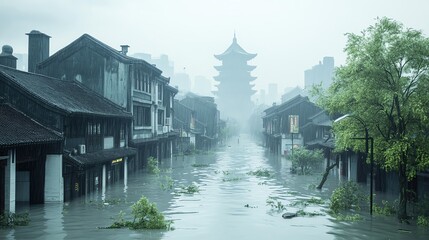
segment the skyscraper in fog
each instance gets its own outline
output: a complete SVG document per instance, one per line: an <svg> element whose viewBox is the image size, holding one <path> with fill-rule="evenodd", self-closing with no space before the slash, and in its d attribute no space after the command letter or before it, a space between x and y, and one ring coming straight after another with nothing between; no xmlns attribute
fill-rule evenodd
<svg viewBox="0 0 429 240"><path fill-rule="evenodd" d="M278 101L278 87L276 83L269 83L268 88L268 94L267 98L268 102L269 100L268 105L272 105L273 103Z"/></svg>
<svg viewBox="0 0 429 240"><path fill-rule="evenodd" d="M309 89L314 85L322 84L320 85L325 89L327 89L331 84L333 80L334 68L334 58L332 57L323 57L323 62L319 62L319 64L314 66L310 69L306 70L304 73L305 89L307 90Z"/></svg>
<svg viewBox="0 0 429 240"><path fill-rule="evenodd" d="M222 61L222 65L214 67L219 71L219 75L213 78L218 82L217 91L214 92L217 97L216 101L218 105L222 118L226 118L228 117L233 118L239 121L247 121L253 108L253 104L251 100L251 97L256 91L252 89L255 85L251 83L257 78L252 76L250 71L255 70L256 66L251 66L246 63L258 54L252 54L245 51L237 42L235 34L234 35L233 42L224 53L215 56L218 60Z"/></svg>
<svg viewBox="0 0 429 240"><path fill-rule="evenodd" d="M194 92L201 95L206 96L211 96L213 95L212 90L212 85L211 80L203 76L195 76L194 80L193 91Z"/></svg>

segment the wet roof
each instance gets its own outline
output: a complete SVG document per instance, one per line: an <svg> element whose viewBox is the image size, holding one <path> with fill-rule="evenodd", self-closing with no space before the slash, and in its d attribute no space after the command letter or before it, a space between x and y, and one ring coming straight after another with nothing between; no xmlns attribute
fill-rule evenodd
<svg viewBox="0 0 429 240"><path fill-rule="evenodd" d="M61 134L43 126L21 112L7 104L0 104L0 148L34 144L50 143L55 142L62 141L62 137Z"/></svg>
<svg viewBox="0 0 429 240"><path fill-rule="evenodd" d="M121 107L115 104L109 100L87 88L81 84L75 81L66 81L37 74L21 71L8 67L0 66L0 78L4 78L7 82L24 91L43 103L67 114L77 113L103 116L126 117L131 118L131 113L127 112Z"/></svg>

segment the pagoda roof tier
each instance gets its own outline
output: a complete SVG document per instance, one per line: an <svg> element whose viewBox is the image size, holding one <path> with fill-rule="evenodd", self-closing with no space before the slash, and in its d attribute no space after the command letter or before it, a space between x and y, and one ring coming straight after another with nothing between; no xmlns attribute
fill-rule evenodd
<svg viewBox="0 0 429 240"><path fill-rule="evenodd" d="M216 55L214 55L218 60L222 60L227 56L235 54L240 55L246 59L246 60L250 60L257 56L257 54L252 54L245 51L237 42L237 40L235 34L234 35L233 41L232 43L224 53Z"/></svg>
<svg viewBox="0 0 429 240"><path fill-rule="evenodd" d="M232 68L233 67L222 65L220 66L214 66L215 69L219 71L224 71ZM245 65L241 67L243 69L247 71L251 71L255 69L256 67L257 66Z"/></svg>

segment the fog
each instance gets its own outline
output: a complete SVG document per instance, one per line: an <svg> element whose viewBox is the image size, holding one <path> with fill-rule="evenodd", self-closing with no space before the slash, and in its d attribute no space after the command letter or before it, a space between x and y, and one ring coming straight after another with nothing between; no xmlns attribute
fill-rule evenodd
<svg viewBox="0 0 429 240"><path fill-rule="evenodd" d="M0 6L2 13L0 17L0 45L8 44L14 47L14 53L27 53L27 33L36 29L51 36L51 55L86 32L109 45L118 49L121 44L130 44L130 53L149 53L156 57L166 53L174 63L175 71L188 74L192 80L198 75L212 80L219 73L212 67L221 63L212 55L222 53L231 43L235 31L239 43L246 51L259 54L249 64L258 66L251 74L256 77L254 90L267 89L269 83L277 83L279 95L286 87L303 86L304 70L311 68L326 56L334 57L336 66L344 64L345 58L343 51L346 40L344 34L348 32L359 32L373 23L375 18L385 16L398 20L406 26L429 32L429 23L426 19L429 2L421 0L384 0L380 1L310 0L293 1L289 0L160 0L153 1L139 0L116 1L112 0L41 0L36 1L16 0L12 1L1 1Z"/></svg>

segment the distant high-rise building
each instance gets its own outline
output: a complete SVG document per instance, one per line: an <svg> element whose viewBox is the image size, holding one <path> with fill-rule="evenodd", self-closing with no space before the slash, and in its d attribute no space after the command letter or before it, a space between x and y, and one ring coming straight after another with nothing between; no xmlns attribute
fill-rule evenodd
<svg viewBox="0 0 429 240"><path fill-rule="evenodd" d="M171 78L170 80L170 84L173 86L177 86L180 92L187 92L191 91L191 80L188 74L186 73L175 73Z"/></svg>
<svg viewBox="0 0 429 240"><path fill-rule="evenodd" d="M196 76L194 79L193 92L194 92L201 95L207 96L211 96L212 94L212 84L210 80L203 76Z"/></svg>
<svg viewBox="0 0 429 240"><path fill-rule="evenodd" d="M152 54L142 53L136 53L132 55L133 57L142 59L148 62L148 63L155 64L156 67L162 71L162 75L168 77L172 77L174 74L174 64L171 60L170 62L168 55L164 54L160 55L160 57L158 58L152 58Z"/></svg>
<svg viewBox="0 0 429 240"><path fill-rule="evenodd" d="M334 69L334 58L332 57L324 57L323 59L323 63L319 61L319 64L312 67L312 68L305 71L304 74L305 89L310 89L313 85L317 85L321 84L322 88L326 89L331 85L333 77Z"/></svg>
<svg viewBox="0 0 429 240"><path fill-rule="evenodd" d="M273 103L278 101L278 87L276 83L269 83L268 88L268 94L267 98L268 102L269 100L268 105L272 105Z"/></svg>
<svg viewBox="0 0 429 240"><path fill-rule="evenodd" d="M218 60L222 61L222 65L214 67L219 71L219 75L213 78L218 82L217 91L214 92L217 97L216 101L217 101L222 118L232 118L242 122L247 121L253 108L253 104L251 100L251 97L256 91L252 89L255 85L251 83L257 78L252 76L251 75L251 71L257 67L255 66L251 66L246 63L258 54L252 54L245 51L237 42L235 34L234 35L233 42L224 53L215 56Z"/></svg>

